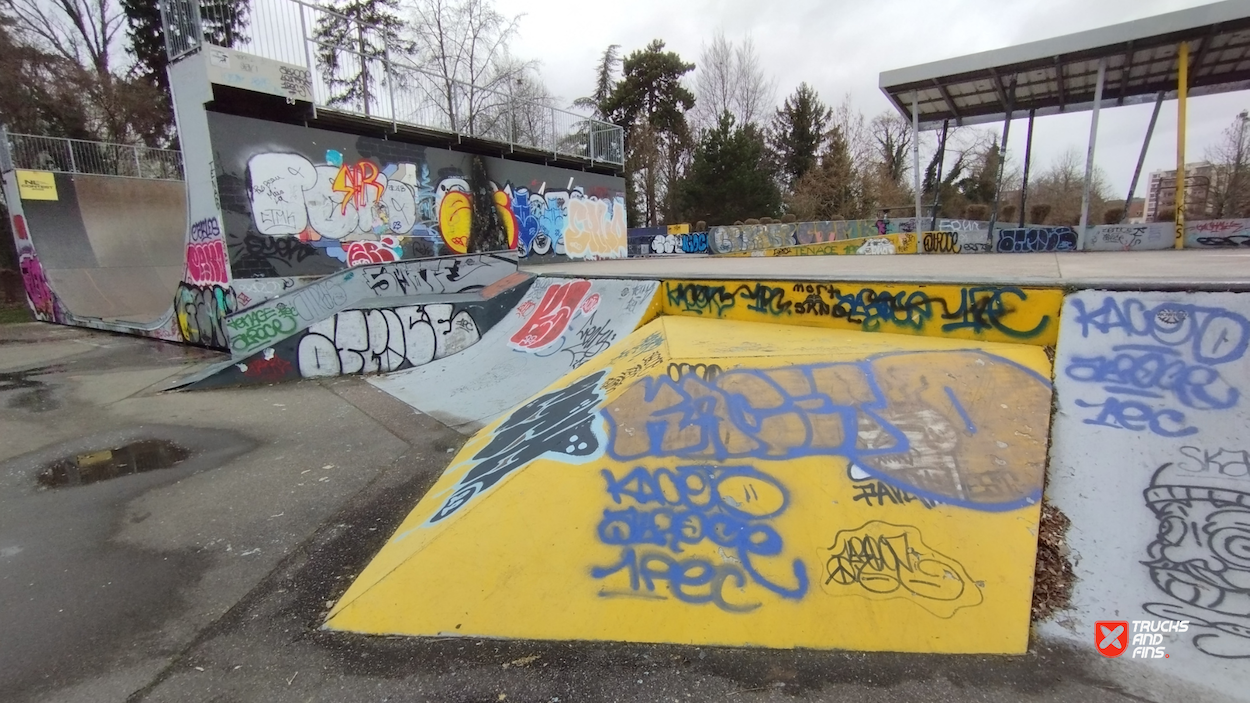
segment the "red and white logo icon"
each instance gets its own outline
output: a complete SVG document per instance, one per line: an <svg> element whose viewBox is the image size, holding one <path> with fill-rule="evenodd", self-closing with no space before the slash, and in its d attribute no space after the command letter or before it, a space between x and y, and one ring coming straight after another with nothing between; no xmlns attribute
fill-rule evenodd
<svg viewBox="0 0 1250 703"><path fill-rule="evenodd" d="M1097 621L1095 625L1095 643L1099 652L1106 657L1117 657L1123 654L1128 647L1129 639L1129 623L1125 621Z"/></svg>

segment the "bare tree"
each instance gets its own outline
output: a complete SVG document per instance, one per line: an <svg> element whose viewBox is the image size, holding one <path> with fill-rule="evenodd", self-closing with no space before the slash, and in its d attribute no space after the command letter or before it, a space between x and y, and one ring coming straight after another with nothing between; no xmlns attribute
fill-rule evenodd
<svg viewBox="0 0 1250 703"><path fill-rule="evenodd" d="M59 135L109 141L128 142L149 131L159 101L156 87L145 81L134 79L131 67L117 67L114 59L124 55L120 42L125 23L124 15L114 0L0 0L0 19L11 28L16 45L30 48L44 57L40 78L45 83L40 89L45 93L69 92L72 98L61 101L65 110L46 102L58 116L50 120L49 129Z"/></svg>
<svg viewBox="0 0 1250 703"><path fill-rule="evenodd" d="M100 76L110 75L111 69L111 56L116 49L115 41L124 27L125 16L112 0L0 0L0 7L15 20L15 27L20 34L36 38L34 44L43 50L90 69Z"/></svg>
<svg viewBox="0 0 1250 703"><path fill-rule="evenodd" d="M695 81L696 104L692 114L695 127L709 127L715 125L723 112L733 114L737 125L758 124L768 117L775 104L776 81L764 75L752 38L748 37L738 45L727 40L722 29L718 30L709 45L705 45L699 60Z"/></svg>
<svg viewBox="0 0 1250 703"><path fill-rule="evenodd" d="M520 81L530 80L536 69L536 62L517 60L508 53L508 43L517 33L520 16L508 18L497 11L490 0L418 0L412 3L409 27L416 50L411 60L415 66L432 75L434 85L431 92L453 131L479 134L490 130L503 121L511 101L509 87Z"/></svg>
<svg viewBox="0 0 1250 703"><path fill-rule="evenodd" d="M1211 215L1216 218L1234 217L1241 218L1250 216L1250 112L1243 110L1222 133L1220 140L1206 149L1205 157L1214 167L1215 172L1208 198L1211 208Z"/></svg>
<svg viewBox="0 0 1250 703"><path fill-rule="evenodd" d="M870 133L877 151L877 159L882 168L883 176L890 183L901 184L909 169L907 164L913 137L911 124L895 112L884 112L873 118L869 126Z"/></svg>
<svg viewBox="0 0 1250 703"><path fill-rule="evenodd" d="M1035 222L1032 224L1075 225L1079 223L1083 195L1084 175L1084 156L1074 147L1070 147L1036 177L1030 177L1028 201L1033 204L1049 206L1046 222ZM1109 188L1104 172L1095 166L1091 182L1090 212L1095 217L1105 209Z"/></svg>

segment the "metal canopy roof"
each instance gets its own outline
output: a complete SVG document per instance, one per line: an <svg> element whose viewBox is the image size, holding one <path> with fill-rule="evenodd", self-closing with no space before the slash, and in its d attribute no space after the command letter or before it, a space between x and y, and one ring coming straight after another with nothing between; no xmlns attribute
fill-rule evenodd
<svg viewBox="0 0 1250 703"><path fill-rule="evenodd" d="M880 76L880 88L910 122L913 96L918 91L921 129L933 129L947 119L963 125L1005 120L1008 104L1017 118L1033 108L1039 116L1092 109L1099 59L1107 59L1102 107L1149 102L1159 92L1174 98L1178 79L1178 44L1190 42L1189 96L1250 89L1250 0L1226 1L1045 40L884 72Z"/></svg>

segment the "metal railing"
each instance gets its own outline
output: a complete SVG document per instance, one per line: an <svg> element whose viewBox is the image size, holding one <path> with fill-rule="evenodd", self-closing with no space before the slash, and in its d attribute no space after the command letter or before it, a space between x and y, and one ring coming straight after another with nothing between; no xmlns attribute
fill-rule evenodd
<svg viewBox="0 0 1250 703"><path fill-rule="evenodd" d="M206 42L309 69L316 108L356 114L391 123L393 128L403 125L503 143L569 157L620 165L624 163L623 130L619 126L517 96L509 80L509 90L489 89L446 77L415 64L399 47L400 42L379 29L323 7L298 0L160 0L167 48L171 60L196 51Z"/></svg>
<svg viewBox="0 0 1250 703"><path fill-rule="evenodd" d="M111 143L16 133L7 133L9 150L13 168L85 174L128 177L161 180L183 180L182 153L177 150L149 148L144 146Z"/></svg>

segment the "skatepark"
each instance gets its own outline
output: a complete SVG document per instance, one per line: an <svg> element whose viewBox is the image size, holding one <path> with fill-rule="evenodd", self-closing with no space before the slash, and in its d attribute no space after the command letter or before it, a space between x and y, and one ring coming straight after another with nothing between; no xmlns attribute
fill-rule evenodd
<svg viewBox="0 0 1250 703"><path fill-rule="evenodd" d="M924 212L872 220L630 228L612 127L587 118L589 139L489 151L491 134L438 144L429 125L404 124L392 99L389 116L325 106L308 69L257 45L229 48L188 44L169 66L182 145L179 169L106 175L70 167L76 147L5 133L0 163L29 304L39 323L5 331L0 344L4 433L18 439L0 458L11 494L0 555L15 569L0 595L31 604L9 626L36 644L2 650L19 662L0 690L52 692L64 700L248 699L328 700L373 695L449 700L596 700L636 685L622 700L686 700L695 681L704 700L929 696L945 699L1246 701L1250 654L1250 404L1250 220L1215 219L1071 227L939 218ZM1014 98L994 107L952 86L982 82L970 60L1032 76L1042 56L1066 55L1098 82L1056 84L1058 105L1099 113L1103 91L1154 96L1159 85L1098 66L1124 42L1168 65L1177 93L1223 89L1250 16L1237 2L1221 4L881 76L882 89L917 128L938 129L948 109L965 119L1012 120ZM97 455L144 442L170 442L187 452L173 467L87 485ZM109 581L139 595L178 592L177 602L122 618ZM305 76L243 91L228 68L244 61L265 76ZM1125 656L1106 655L1097 628L1122 621ZM78 574L48 588L79 559L110 575L101 586ZM39 659L80 668L56 682L37 681ZM43 534L29 526L41 511L63 517L66 527ZM140 643L109 666L91 649L126 645ZM246 100L301 116L261 119ZM37 489L67 471L73 488Z"/></svg>

